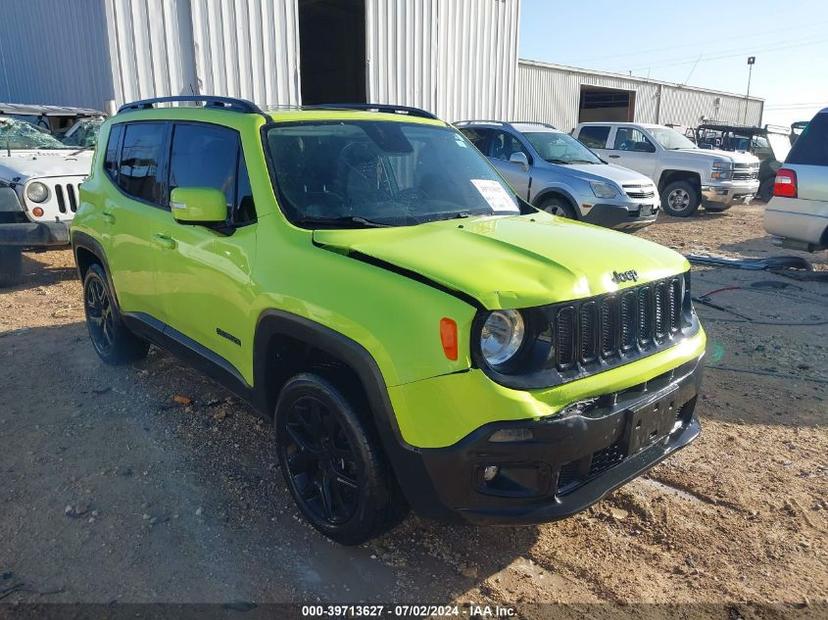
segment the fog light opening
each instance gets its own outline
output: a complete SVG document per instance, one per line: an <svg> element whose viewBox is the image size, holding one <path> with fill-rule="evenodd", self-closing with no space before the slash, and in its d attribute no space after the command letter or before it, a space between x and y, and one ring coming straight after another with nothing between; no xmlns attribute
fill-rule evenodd
<svg viewBox="0 0 828 620"><path fill-rule="evenodd" d="M484 481L489 482L495 479L499 472L499 467L495 465L489 465L483 468L483 477Z"/></svg>
<svg viewBox="0 0 828 620"><path fill-rule="evenodd" d="M498 430L490 436L489 441L497 443L506 442L512 442L531 441L534 437L533 433L530 429L522 428L508 428Z"/></svg>

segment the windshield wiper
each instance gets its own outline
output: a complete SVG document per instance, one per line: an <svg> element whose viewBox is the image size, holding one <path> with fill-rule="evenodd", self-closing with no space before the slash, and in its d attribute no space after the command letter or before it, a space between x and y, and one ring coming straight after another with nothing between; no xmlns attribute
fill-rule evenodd
<svg viewBox="0 0 828 620"><path fill-rule="evenodd" d="M391 224L383 223L370 220L360 216L344 216L340 217L307 217L296 220L296 223L302 225L311 225L316 224L324 226L334 226L352 224L360 225L363 227L388 227L392 226Z"/></svg>
<svg viewBox="0 0 828 620"><path fill-rule="evenodd" d="M78 150L71 153L70 156L74 156L79 154L84 151L91 150L95 148L94 146L88 146L78 149Z"/></svg>

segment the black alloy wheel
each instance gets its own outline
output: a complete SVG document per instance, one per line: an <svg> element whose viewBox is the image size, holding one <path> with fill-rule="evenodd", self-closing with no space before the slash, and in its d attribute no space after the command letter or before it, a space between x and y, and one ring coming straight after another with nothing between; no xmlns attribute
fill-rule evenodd
<svg viewBox="0 0 828 620"><path fill-rule="evenodd" d="M283 448L286 452L287 474L290 478L291 484L307 509L317 518L333 525L339 525L348 521L355 513L358 505L361 474L356 455L341 424L325 403L315 396L305 395L296 400L288 413L285 421L286 441Z"/></svg>
<svg viewBox="0 0 828 620"><path fill-rule="evenodd" d="M149 343L136 336L125 327L118 312L105 272L99 264L91 264L85 273L83 284L84 306L87 327L94 349L102 360L109 364L116 365L143 359L148 353Z"/></svg>
<svg viewBox="0 0 828 620"><path fill-rule="evenodd" d="M279 462L289 490L302 514L312 526L336 542L347 545L361 544L391 528L406 515L408 507L382 449L364 400L348 386L353 383L336 376L329 378L311 373L301 373L286 382L281 390L275 412L275 430Z"/></svg>
<svg viewBox="0 0 828 620"><path fill-rule="evenodd" d="M90 277L87 281L84 293L85 297L85 307L87 323L91 340L96 351L103 357L110 355L114 345L114 335L113 312L112 304L104 282L97 277Z"/></svg>

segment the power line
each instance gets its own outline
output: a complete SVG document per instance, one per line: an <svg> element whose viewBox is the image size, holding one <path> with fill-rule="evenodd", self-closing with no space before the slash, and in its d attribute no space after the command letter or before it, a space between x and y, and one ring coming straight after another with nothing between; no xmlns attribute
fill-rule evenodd
<svg viewBox="0 0 828 620"><path fill-rule="evenodd" d="M786 45L781 45L765 47L758 47L731 53L704 57L699 60L695 57L687 59L679 59L674 62L665 63L660 65L644 65L628 68L628 70L633 70L659 68L684 65L699 62L704 62L742 56L759 52L766 52L779 51L807 46L817 46L827 44L828 40L821 36L820 38Z"/></svg>
<svg viewBox="0 0 828 620"><path fill-rule="evenodd" d="M714 39L702 40L694 39L692 42L656 48L640 49L633 52L629 52L588 57L582 57L577 60L580 62L589 61L649 54L653 52L675 50L679 48L690 47L696 48L709 42L714 43L722 40L721 36ZM747 38L754 39L758 36L784 31L789 32L791 26L787 26L764 31L751 32L747 34L734 36L728 38L727 42ZM792 42L802 38L803 30L818 28L825 24L828 24L828 20L814 22L798 30L798 37L794 39L782 40L776 43ZM813 33L813 37L818 33Z"/></svg>

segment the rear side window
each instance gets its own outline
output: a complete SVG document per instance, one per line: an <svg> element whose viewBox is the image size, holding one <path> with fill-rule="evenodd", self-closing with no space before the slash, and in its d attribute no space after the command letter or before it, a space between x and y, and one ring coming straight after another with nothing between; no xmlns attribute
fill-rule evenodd
<svg viewBox="0 0 828 620"><path fill-rule="evenodd" d="M175 125L172 140L169 175L169 192L178 187L206 187L218 189L224 193L232 221L237 224L249 222L255 220L255 212L250 185L240 145L239 135L235 130L219 126L193 123Z"/></svg>
<svg viewBox="0 0 828 620"><path fill-rule="evenodd" d="M120 145L124 127L121 123L111 127L108 140L104 158L104 169L108 176L117 182L118 165L120 152Z"/></svg>
<svg viewBox="0 0 828 620"><path fill-rule="evenodd" d="M610 126L583 126L579 133L578 138L583 144L590 148L605 149L610 130Z"/></svg>
<svg viewBox="0 0 828 620"><path fill-rule="evenodd" d="M801 135L795 142L788 155L785 163L795 164L828 166L828 113L820 113L806 126Z"/></svg>
<svg viewBox="0 0 828 620"><path fill-rule="evenodd" d="M128 195L140 200L161 206L166 206L167 200L164 189L163 174L163 167L167 142L168 127L166 123L141 122L129 124L125 128L117 181L118 186Z"/></svg>

